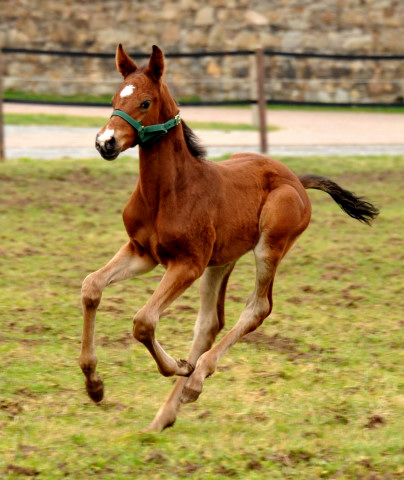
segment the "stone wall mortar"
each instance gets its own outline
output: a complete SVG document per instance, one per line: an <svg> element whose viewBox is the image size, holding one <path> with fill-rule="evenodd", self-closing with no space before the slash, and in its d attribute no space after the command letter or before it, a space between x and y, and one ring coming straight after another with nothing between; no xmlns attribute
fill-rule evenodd
<svg viewBox="0 0 404 480"><path fill-rule="evenodd" d="M188 52L255 49L257 45L276 50L301 52L403 55L404 17L404 2L397 0L260 0L150 0L146 1L106 0L100 2L85 0L2 0L0 12L0 45L5 47L96 52L114 52L117 44L122 43L129 52L149 52L152 44L158 44L166 52ZM269 97L279 100L346 102L387 102L402 101L404 94L404 62L338 61L315 59L277 58L267 58L267 74L266 89ZM121 81L112 60L6 54L4 88L30 92L72 95L76 93L111 94ZM176 96L183 99L222 100L246 99L251 98L252 58L239 56L169 59L167 82Z"/></svg>

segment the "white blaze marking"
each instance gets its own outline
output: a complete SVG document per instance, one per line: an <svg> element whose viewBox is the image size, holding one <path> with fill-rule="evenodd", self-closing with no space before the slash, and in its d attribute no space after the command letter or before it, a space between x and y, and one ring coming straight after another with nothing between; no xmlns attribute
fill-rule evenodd
<svg viewBox="0 0 404 480"><path fill-rule="evenodd" d="M98 141L104 142L110 139L114 136L114 130L112 129L107 129L98 137Z"/></svg>
<svg viewBox="0 0 404 480"><path fill-rule="evenodd" d="M135 88L135 86L133 85L129 85L125 87L124 87L120 93L120 97L123 98L131 95L133 92Z"/></svg>

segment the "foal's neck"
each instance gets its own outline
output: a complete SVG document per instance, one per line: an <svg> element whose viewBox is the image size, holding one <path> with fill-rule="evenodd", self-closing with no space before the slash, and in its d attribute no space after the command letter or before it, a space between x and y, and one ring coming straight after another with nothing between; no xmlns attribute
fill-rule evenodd
<svg viewBox="0 0 404 480"><path fill-rule="evenodd" d="M179 189L183 190L184 186L189 178L193 175L200 161L193 156L188 149L185 138L182 123L169 130L167 134L151 146L139 147L139 184L142 194L149 203L157 203L168 196L176 195ZM159 114L159 123L164 123L174 117L178 112L178 108L176 102L170 95L167 88L163 85L167 99L162 105Z"/></svg>

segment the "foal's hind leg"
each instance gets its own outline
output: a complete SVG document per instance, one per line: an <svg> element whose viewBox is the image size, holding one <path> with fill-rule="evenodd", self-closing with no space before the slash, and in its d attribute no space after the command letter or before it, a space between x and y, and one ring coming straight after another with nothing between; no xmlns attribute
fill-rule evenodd
<svg viewBox="0 0 404 480"><path fill-rule="evenodd" d="M141 256L132 245L131 243L127 243L118 252L109 263L99 270L87 276L83 283L82 290L83 324L82 344L81 351L79 358L79 364L86 378L86 387L88 394L93 401L100 402L103 397L103 382L96 372L97 358L95 354L94 341L96 311L101 299L103 289L109 284L130 278L138 274L146 273L154 268L156 264L152 258L145 254Z"/></svg>
<svg viewBox="0 0 404 480"><path fill-rule="evenodd" d="M281 260L297 238L307 226L310 218L310 206L306 198L302 198L292 187L286 186L277 189L269 195L267 203L264 207L260 219L261 235L258 243L254 250L256 262L256 282L253 294L250 298L236 325L224 336L220 342L200 357L195 369L183 389L181 401L187 403L195 401L201 393L204 379L214 373L218 362L228 349L238 341L241 337L257 328L270 313L272 308L272 288L276 270Z"/></svg>
<svg viewBox="0 0 404 480"><path fill-rule="evenodd" d="M201 278L200 283L200 291L201 303L194 330L194 337L188 360L190 364L195 365L201 354L208 350L212 345L217 333L224 327L224 301L226 288L228 279L234 267L235 262L219 267L208 267ZM187 377L179 377L176 382L174 387L170 394L156 415L152 423L148 426L147 430L160 431L174 424L180 405L180 400L183 388L187 380Z"/></svg>

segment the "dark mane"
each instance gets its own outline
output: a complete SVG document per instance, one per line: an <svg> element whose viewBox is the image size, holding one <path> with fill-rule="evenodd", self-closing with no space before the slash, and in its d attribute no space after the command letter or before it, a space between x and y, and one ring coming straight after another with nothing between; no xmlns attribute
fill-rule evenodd
<svg viewBox="0 0 404 480"><path fill-rule="evenodd" d="M207 155L206 148L201 145L200 140L188 125L181 119L181 122L183 129L186 144L190 152L195 158L200 159L205 159Z"/></svg>

